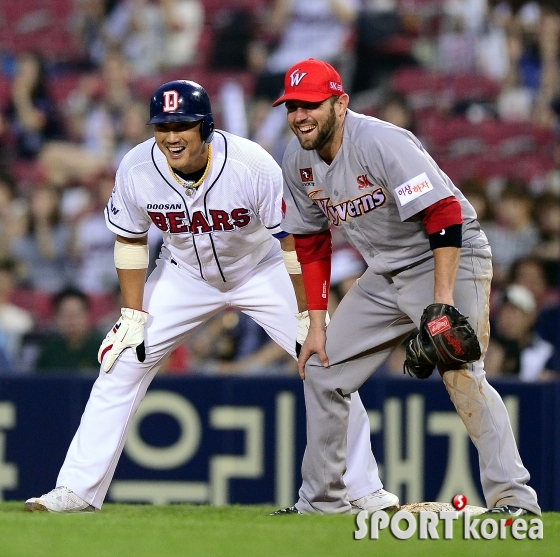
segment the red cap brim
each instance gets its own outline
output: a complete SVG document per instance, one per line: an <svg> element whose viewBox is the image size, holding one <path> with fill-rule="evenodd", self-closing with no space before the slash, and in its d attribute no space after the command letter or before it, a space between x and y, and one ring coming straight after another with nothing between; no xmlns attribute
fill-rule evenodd
<svg viewBox="0 0 560 557"><path fill-rule="evenodd" d="M327 99L334 95L334 93L322 94L315 91L311 91L307 92L303 91L298 91L285 94L276 100L271 106L275 107L289 100L311 102L322 102Z"/></svg>

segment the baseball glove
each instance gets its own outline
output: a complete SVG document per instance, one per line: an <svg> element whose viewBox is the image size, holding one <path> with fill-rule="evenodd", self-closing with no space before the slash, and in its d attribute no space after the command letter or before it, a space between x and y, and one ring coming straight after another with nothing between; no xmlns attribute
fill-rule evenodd
<svg viewBox="0 0 560 557"><path fill-rule="evenodd" d="M406 351L406 357L403 368L409 375L424 379L429 377L437 364L447 365L456 363L461 364L477 361L481 356L480 344L474 331L466 317L459 312L454 306L440 303L430 304L424 311L420 323L420 329L417 335L409 341Z"/></svg>

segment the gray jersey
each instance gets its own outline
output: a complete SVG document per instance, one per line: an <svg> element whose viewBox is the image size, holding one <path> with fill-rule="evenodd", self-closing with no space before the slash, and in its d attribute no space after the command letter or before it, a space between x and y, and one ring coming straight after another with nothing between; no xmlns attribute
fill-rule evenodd
<svg viewBox="0 0 560 557"><path fill-rule="evenodd" d="M270 235L280 232L282 187L281 168L266 151L254 142L217 130L211 143L212 155L209 172L203 183L189 196L173 175L164 156L153 139L149 139L131 150L123 159L116 174L116 184L105 210L107 226L118 235L131 238L145 235L152 222L162 232L165 252L206 281L218 285L227 282L238 282L274 249L279 249L278 242Z"/></svg>
<svg viewBox="0 0 560 557"><path fill-rule="evenodd" d="M362 255L372 270L377 273L388 273L417 262L431 255L428 236L419 214L424 209L440 200L453 195L460 201L463 219L463 240L471 241L475 245L486 243L472 206L425 150L419 140L410 132L378 119L358 114L348 110L345 121L342 145L332 163L328 166L316 152L302 150L296 137L289 144L282 163L284 178L284 217L282 228L290 233L309 234L326 230L331 225L337 226L351 243Z"/></svg>

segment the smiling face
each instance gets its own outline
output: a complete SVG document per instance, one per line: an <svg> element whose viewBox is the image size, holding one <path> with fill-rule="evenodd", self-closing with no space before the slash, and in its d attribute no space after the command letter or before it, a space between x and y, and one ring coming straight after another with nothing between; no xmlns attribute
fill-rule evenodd
<svg viewBox="0 0 560 557"><path fill-rule="evenodd" d="M188 173L194 172L201 169L206 165L208 156L208 144L202 141L200 130L201 122L174 122L170 123L154 124L154 134L157 145L166 157L169 164L173 169Z"/></svg>
<svg viewBox="0 0 560 557"><path fill-rule="evenodd" d="M299 141L302 148L306 150L316 150L321 157L328 163L332 161L341 144L344 119L348 102L348 95L342 95L338 97L331 97L321 102L316 103L290 100L286 102L287 116L289 125Z"/></svg>

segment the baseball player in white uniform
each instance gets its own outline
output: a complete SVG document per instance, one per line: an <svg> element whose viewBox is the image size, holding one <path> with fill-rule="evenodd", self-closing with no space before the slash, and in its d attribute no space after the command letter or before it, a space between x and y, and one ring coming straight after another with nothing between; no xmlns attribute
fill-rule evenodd
<svg viewBox="0 0 560 557"><path fill-rule="evenodd" d="M293 249L293 238L281 230L282 173L272 157L257 144L215 129L207 91L192 81L171 81L160 86L151 98L149 124L154 124L154 137L130 150L117 170L115 187L104 211L108 228L116 234L115 261L124 304L120 318L104 340L99 351L100 372L57 479L56 488L40 497L27 500L25 511L88 512L100 509L106 496L134 414L166 356L198 328L223 309L233 307L249 315L283 348L295 357L296 337L301 344L306 336L308 322L304 298L295 299L294 290L303 292L299 267ZM352 398L350 417L348 468L345 477L355 508L373 510L398 506L398 498L383 489L371 450L369 420L357 393ZM163 232L163 247L155 269L146 282L148 260L147 231L153 223Z"/></svg>
<svg viewBox="0 0 560 557"><path fill-rule="evenodd" d="M489 337L489 297L492 272L490 246L479 226L474 209L410 132L378 119L358 114L348 109L349 100L338 73L329 64L309 58L291 67L285 75L285 93L273 105L286 104L288 123L296 136L287 147L282 165L284 177L284 217L281 227L294 235L298 260L301 264L311 326L300 353L298 367L303 379L308 416L307 445L302 466L303 481L296 505L276 513L342 513L351 511L344 475L349 398L402 341L419 325L424 308L432 304L446 304L464 314L478 337L480 348L476 360L462 365L437 365L446 388L478 451L482 487L489 511L515 515L540 512L535 491L527 485L529 474L521 462L504 402L484 377L483 360ZM330 226L336 226L364 258L369 267L342 300L326 329L324 322L330 267Z"/></svg>

